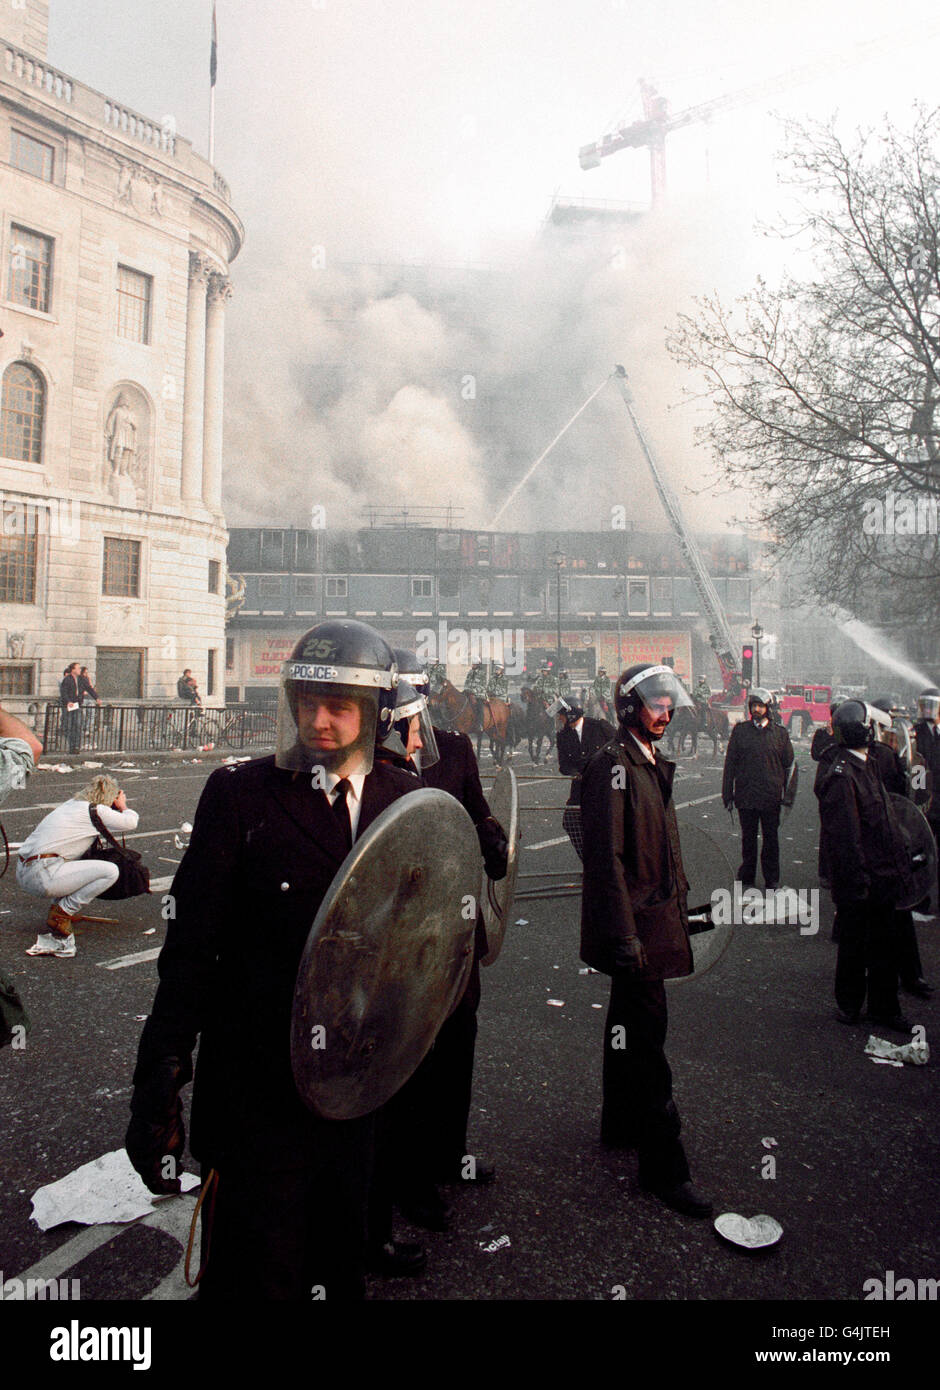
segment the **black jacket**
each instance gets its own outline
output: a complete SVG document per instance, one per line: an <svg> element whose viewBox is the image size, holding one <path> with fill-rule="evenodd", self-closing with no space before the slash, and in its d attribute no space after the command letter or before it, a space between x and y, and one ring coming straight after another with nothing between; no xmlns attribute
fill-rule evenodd
<svg viewBox="0 0 940 1390"><path fill-rule="evenodd" d="M580 739L576 730L567 725L556 734L556 742L560 773L573 778L567 804L580 804L580 786L582 773L591 757L610 740L616 738L617 730L607 721L584 716Z"/></svg>
<svg viewBox="0 0 940 1390"><path fill-rule="evenodd" d="M508 858L508 846L503 828L491 813L483 792L478 767L470 738L466 735L434 729L440 753L440 760L421 773L423 785L445 791L460 801L474 822L488 875L497 880L506 876Z"/></svg>
<svg viewBox="0 0 940 1390"><path fill-rule="evenodd" d="M932 795L927 812L928 819L934 824L940 823L940 734L935 733L933 725L921 719L914 723L913 728L917 750L922 756L929 775L928 782Z"/></svg>
<svg viewBox="0 0 940 1390"><path fill-rule="evenodd" d="M191 1074L191 1057L198 1035L200 1042L192 1103L191 1152L214 1166L229 1153L261 1149L269 1156L295 1160L310 1152L325 1124L302 1103L295 1089L290 1059L290 1023L296 975L306 939L322 901L346 853L339 824L324 793L313 789L308 776L276 768L273 756L214 771L208 780L197 807L191 841L170 889L174 912L158 962L160 982L151 1014L142 1032L134 1081L143 1084L154 1065L171 1056L182 1060L184 1083ZM365 779L358 829L359 836L389 804L421 785L411 775L379 763Z"/></svg>
<svg viewBox="0 0 940 1390"><path fill-rule="evenodd" d="M656 751L654 767L627 732L592 756L582 776L581 797L584 865L581 926L581 958L590 966L609 975L620 969L618 948L627 936L640 938L649 962L638 978L654 980L686 975L692 972L686 900L689 887L683 871L672 789L675 765Z"/></svg>
<svg viewBox="0 0 940 1390"><path fill-rule="evenodd" d="M871 744L868 749L869 760L877 770L887 791L893 793L906 796L908 791L907 780L903 763L898 753L887 744L879 741Z"/></svg>
<svg viewBox="0 0 940 1390"><path fill-rule="evenodd" d="M736 725L732 731L725 757L722 791L724 805L751 810L771 810L782 803L789 773L795 757L787 729L771 721L761 727L752 720L747 720Z"/></svg>
<svg viewBox="0 0 940 1390"><path fill-rule="evenodd" d="M80 703L78 680L75 676L67 673L60 682L59 686L60 694L60 706L65 711L69 703Z"/></svg>
<svg viewBox="0 0 940 1390"><path fill-rule="evenodd" d="M909 885L909 853L894 815L875 761L861 761L845 748L838 746L824 753L817 773L815 791L819 804L822 838L829 867L833 898L837 905L870 900L887 905L896 902Z"/></svg>
<svg viewBox="0 0 940 1390"><path fill-rule="evenodd" d="M836 744L835 735L825 726L816 730L813 735L810 751L812 760L818 762L825 751Z"/></svg>

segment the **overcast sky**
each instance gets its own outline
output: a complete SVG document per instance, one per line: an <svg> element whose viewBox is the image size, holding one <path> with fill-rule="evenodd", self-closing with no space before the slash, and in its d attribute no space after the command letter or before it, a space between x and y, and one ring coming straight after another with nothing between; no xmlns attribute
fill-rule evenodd
<svg viewBox="0 0 940 1390"><path fill-rule="evenodd" d="M373 500L393 461L390 500L462 501L470 524L482 524L526 466L609 370L608 352L632 357L649 426L678 486L695 475L689 418L666 421L682 387L662 355L665 328L695 293L742 291L759 271L777 273L776 251L751 231L755 216L771 217L780 198L773 156L781 131L771 112L824 119L837 112L845 128L890 117L907 125L913 100L936 104L940 25L930 0L791 0L787 7L744 0L664 0L655 6L620 0L220 0L216 159L247 229L247 245L232 270L236 294L228 310L226 443L230 521L248 521L259 508L288 523L292 508L325 499L351 520L356 499ZM66 72L152 117L174 116L179 132L207 151L210 0L51 0L50 60ZM648 203L649 169L646 151L624 151L582 174L576 152L617 120L638 119L640 78L655 84L674 112L766 82L762 98L668 137L669 203L628 250L636 286L614 303L607 285L578 302L535 246L552 193ZM486 330L399 295L387 308L388 282L330 281L352 306L347 327L330 337L324 325L324 276L311 264L313 247L322 247L330 270L356 262L472 262L513 268L514 318L500 321L494 302L479 309ZM476 371L502 403L483 431L434 375L434 360L455 382ZM355 359L361 392L344 382L330 405L308 365ZM566 521L550 504L558 475L506 519L511 526ZM539 406L501 452L491 421L504 418L509 381L515 381L522 415L537 399ZM599 442L574 427L569 459L588 488ZM453 491L436 457L452 448L467 487ZM687 499L698 524L714 524L723 504ZM569 323L580 330L577 355L566 356ZM608 319L592 342L582 318ZM556 341L542 340L539 308L555 300L543 327ZM390 362L404 336L410 344L401 361Z"/></svg>

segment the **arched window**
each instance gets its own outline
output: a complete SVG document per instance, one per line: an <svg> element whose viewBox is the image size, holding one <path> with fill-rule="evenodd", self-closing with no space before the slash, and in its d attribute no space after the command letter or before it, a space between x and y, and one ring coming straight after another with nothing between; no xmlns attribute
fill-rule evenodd
<svg viewBox="0 0 940 1390"><path fill-rule="evenodd" d="M40 463L45 402L45 390L42 378L35 369L23 362L15 362L8 367L3 376L2 395L2 419L0 423L0 456L10 459Z"/></svg>

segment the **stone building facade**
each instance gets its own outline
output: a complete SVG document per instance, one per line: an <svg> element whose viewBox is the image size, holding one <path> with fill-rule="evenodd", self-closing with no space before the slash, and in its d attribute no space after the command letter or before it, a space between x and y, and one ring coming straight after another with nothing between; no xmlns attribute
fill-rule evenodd
<svg viewBox="0 0 940 1390"><path fill-rule="evenodd" d="M103 699L173 697L182 668L191 667L201 691L215 702L222 700L227 533L221 508L224 325L230 265L243 243L243 229L223 179L168 122L153 122L49 66L46 57L47 3L24 0L24 6L0 10L0 487L0 698L9 709L25 710L36 697L55 696L64 666L75 659L91 668Z"/></svg>

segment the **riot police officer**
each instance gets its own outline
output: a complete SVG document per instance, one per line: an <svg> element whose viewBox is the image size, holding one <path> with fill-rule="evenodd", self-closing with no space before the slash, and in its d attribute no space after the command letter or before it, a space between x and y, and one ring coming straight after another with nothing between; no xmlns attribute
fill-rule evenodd
<svg viewBox="0 0 940 1390"><path fill-rule="evenodd" d="M496 663L486 689L486 697L507 701L509 697L508 683L503 665Z"/></svg>
<svg viewBox="0 0 940 1390"><path fill-rule="evenodd" d="M179 1091L193 1077L192 1052L200 1038L192 1107L191 1150L201 1164L206 1190L201 1298L243 1302L247 1287L260 1300L306 1300L318 1284L331 1302L364 1297L365 1209L371 1164L372 1115L349 1121L324 1121L305 1106L294 1085L289 1042L294 983L310 926L351 844L388 805L418 786L414 776L373 760L375 744L387 735L393 716L397 675L391 649L379 634L361 622L331 619L302 636L282 668L276 754L214 771L203 788L190 843L171 887L174 910L159 961L160 985L140 1042L126 1144L131 1160L152 1192L179 1192L174 1166L182 1158L185 1142Z"/></svg>
<svg viewBox="0 0 940 1390"><path fill-rule="evenodd" d="M835 983L838 1021L851 1025L859 1022L866 999L869 1020L890 1030L908 1031L911 1025L901 1014L898 1001L898 942L894 909L909 881L909 862L903 840L874 760L870 757L871 733L868 707L859 700L842 701L832 718L838 748L823 754L815 786L837 914L838 954Z"/></svg>
<svg viewBox="0 0 940 1390"><path fill-rule="evenodd" d="M600 667L594 679L592 688L595 702L602 715L607 716L611 713L611 682L604 667Z"/></svg>
<svg viewBox="0 0 940 1390"><path fill-rule="evenodd" d="M486 699L486 673L482 662L478 661L473 664L468 673L464 685L464 693L481 700Z"/></svg>
<svg viewBox="0 0 940 1390"><path fill-rule="evenodd" d="M742 861L737 876L745 887L755 886L757 861L758 830L762 831L761 864L766 888L775 889L780 885L779 826L781 808L796 791L791 777L794 755L788 732L769 718L771 695L766 689L755 687L748 696L749 720L735 725L728 743L723 774L722 799L726 809L737 808L740 820L742 836Z"/></svg>
<svg viewBox="0 0 940 1390"><path fill-rule="evenodd" d="M675 766L656 749L676 708L691 701L669 666L644 664L629 667L618 680L615 696L619 735L589 759L581 780L584 863L580 958L612 979L604 1046L602 1140L611 1146L638 1149L640 1185L673 1209L699 1218L711 1214L711 1204L692 1188L688 1163L679 1136L681 1124L672 1095L672 1075L663 1050L668 1022L664 980L692 972L686 903L688 885L684 875L672 789Z"/></svg>

